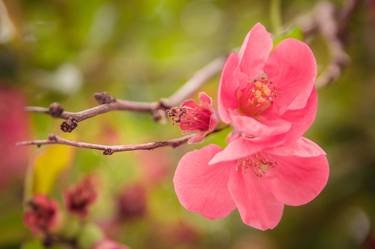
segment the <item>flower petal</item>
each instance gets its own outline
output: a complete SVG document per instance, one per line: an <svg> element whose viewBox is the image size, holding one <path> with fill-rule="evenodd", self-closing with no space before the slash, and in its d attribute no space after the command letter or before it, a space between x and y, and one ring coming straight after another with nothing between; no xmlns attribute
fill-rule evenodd
<svg viewBox="0 0 375 249"><path fill-rule="evenodd" d="M261 230L273 229L280 221L283 211L283 203L277 200L269 190L269 188L264 180L260 177L255 176L252 171L232 170L228 183L228 187L234 201L240 213L243 222L248 225Z"/></svg>
<svg viewBox="0 0 375 249"><path fill-rule="evenodd" d="M262 149L262 147L257 144L247 140L241 137L239 137L230 142L225 149L215 154L209 163L210 165L215 164L220 162L231 161L254 154Z"/></svg>
<svg viewBox="0 0 375 249"><path fill-rule="evenodd" d="M238 57L235 53L231 53L225 63L221 76L218 95L218 110L220 117L225 123L229 123L230 121L227 110L229 108L235 108L237 104L236 100L235 95L239 82L235 77L236 74L235 71L238 65Z"/></svg>
<svg viewBox="0 0 375 249"><path fill-rule="evenodd" d="M204 148L187 153L180 161L176 170L173 181L177 196L181 204L188 210L193 212L197 212L208 218L213 219L224 217L228 215L235 207L227 188L227 184L231 168L233 165L229 163L223 163L210 166L208 164L209 160L221 149L215 145L209 145Z"/></svg>
<svg viewBox="0 0 375 249"><path fill-rule="evenodd" d="M249 136L256 137L254 138L261 139L265 137L268 137L287 132L291 127L291 123L287 121L281 119L275 120L266 120L261 122L251 117L238 114L232 111L230 114L233 125L236 131L244 133Z"/></svg>
<svg viewBox="0 0 375 249"><path fill-rule="evenodd" d="M304 137L299 138L295 143L280 147L269 149L265 152L275 155L280 156L294 156L307 158L316 157L324 155L326 155L325 151L318 145L312 141Z"/></svg>
<svg viewBox="0 0 375 249"><path fill-rule="evenodd" d="M271 35L265 28L261 23L257 23L248 33L242 46L239 53L240 61L240 70L248 76L248 80L252 80L260 75L265 64L272 49L272 39Z"/></svg>
<svg viewBox="0 0 375 249"><path fill-rule="evenodd" d="M190 144L199 143L203 141L206 135L206 132L199 132L195 134L190 138L189 137L188 144Z"/></svg>
<svg viewBox="0 0 375 249"><path fill-rule="evenodd" d="M282 116L283 119L291 123L292 125L291 129L289 130L287 135L285 139L287 141L284 143L294 142L299 138L310 128L312 124L315 119L317 110L317 92L315 87L314 87L308 100L304 108L297 110L290 110L286 112Z"/></svg>
<svg viewBox="0 0 375 249"><path fill-rule="evenodd" d="M212 99L209 95L202 91L202 92L199 93L199 95L200 105L205 107L210 108L212 103Z"/></svg>
<svg viewBox="0 0 375 249"><path fill-rule="evenodd" d="M273 176L270 182L271 191L278 200L288 205L296 206L305 204L313 200L323 189L328 181L329 171L328 161L325 155L318 151L317 146L311 142L309 150L305 140L302 144L298 145L294 148L290 148L292 155L286 156L286 150L279 154L285 154L285 156L271 156L278 163L272 171ZM311 153L311 158L306 156ZM295 150L294 153L291 151ZM299 157L300 155L304 157Z"/></svg>
<svg viewBox="0 0 375 249"><path fill-rule="evenodd" d="M295 39L289 38L281 42L272 52L264 68L264 72L268 75L269 79L273 82L276 88L277 95L274 99L273 105L275 106L279 114L283 114L290 104L293 110L304 107L312 89L316 76L316 62L313 54L310 48L304 43Z"/></svg>

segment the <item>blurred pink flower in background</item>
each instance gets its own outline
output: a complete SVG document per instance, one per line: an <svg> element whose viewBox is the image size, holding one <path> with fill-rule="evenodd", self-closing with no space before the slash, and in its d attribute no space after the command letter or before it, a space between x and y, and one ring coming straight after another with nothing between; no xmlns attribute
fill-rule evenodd
<svg viewBox="0 0 375 249"><path fill-rule="evenodd" d="M131 221L136 219L141 218L146 214L147 210L146 190L144 186L140 184L133 184L124 188L118 197L117 202L117 220L124 222Z"/></svg>
<svg viewBox="0 0 375 249"><path fill-rule="evenodd" d="M300 138L296 143L270 149L259 149L241 138L235 138L236 147L232 149L233 154L227 151L219 160L213 161L213 158L222 150L216 145L209 145L201 149L187 153L179 163L174 176L174 186L179 200L184 207L190 211L199 213L208 218L213 219L225 217L234 209L238 209L244 223L261 230L273 229L279 222L283 212L284 204L294 206L306 204L315 198L322 190L327 182L329 173L328 162L324 151L316 144L305 138ZM236 150L241 151L241 155L236 158Z"/></svg>
<svg viewBox="0 0 375 249"><path fill-rule="evenodd" d="M200 248L200 244L204 239L204 235L197 226L196 227L193 223L189 223L183 220L165 220L161 223L157 222L151 222L149 225L151 229L151 232L147 241L145 248L153 248L157 249L162 248ZM154 242L157 241L157 243Z"/></svg>
<svg viewBox="0 0 375 249"><path fill-rule="evenodd" d="M109 122L102 122L104 123L100 123L100 129L98 129L99 134L97 139L100 141L103 141L103 143L112 144L116 144L121 143L121 135L119 131L114 125Z"/></svg>
<svg viewBox="0 0 375 249"><path fill-rule="evenodd" d="M87 176L76 185L67 190L64 194L64 198L66 209L70 212L79 216L83 218L88 215L89 207L96 201L98 193L97 192L97 184L95 180L92 176Z"/></svg>
<svg viewBox="0 0 375 249"><path fill-rule="evenodd" d="M225 63L220 82L218 98L219 117L226 123L231 123L236 132L240 133L249 140L265 143L269 146L297 140L309 128L315 118L317 106L316 90L314 86L317 71L315 58L310 48L304 43L295 39L285 39L272 49L272 36L259 22L249 32L238 54L232 53Z"/></svg>
<svg viewBox="0 0 375 249"><path fill-rule="evenodd" d="M0 162L0 169L2 173L0 176L0 187L4 185L13 178L24 173L27 163L27 155L25 147L15 146L16 142L26 139L28 136L28 122L26 114L24 110L25 104L23 95L18 91L1 87L0 88L0 96L2 103L0 106L0 150L2 154Z"/></svg>
<svg viewBox="0 0 375 249"><path fill-rule="evenodd" d="M193 245L199 242L200 236L199 232L196 228L189 224L185 222L181 221L174 223L169 226L166 227L163 232L169 247L174 248L181 245Z"/></svg>
<svg viewBox="0 0 375 249"><path fill-rule="evenodd" d="M128 249L130 248L126 246L112 240L107 239L103 239L94 244L95 245L91 248L94 249Z"/></svg>
<svg viewBox="0 0 375 249"><path fill-rule="evenodd" d="M52 230L56 228L59 222L60 212L58 207L58 203L54 200L50 199L44 195L35 195L27 204L27 208L24 214L24 221L25 225L31 229L33 233L37 234L50 232Z"/></svg>
<svg viewBox="0 0 375 249"><path fill-rule="evenodd" d="M140 151L136 154L140 165L141 175L141 180L143 184L147 187L151 188L160 183L170 174L172 162L171 161L170 156L168 148L161 148L157 150L144 151Z"/></svg>
<svg viewBox="0 0 375 249"><path fill-rule="evenodd" d="M208 133L214 130L218 122L213 109L212 108L212 100L206 93L202 92L199 95L199 104L192 100L188 100L183 102L181 106L172 108L169 112L170 116L175 123L179 124L180 129L185 132L193 132L197 134L188 140L189 143L196 143L201 142Z"/></svg>

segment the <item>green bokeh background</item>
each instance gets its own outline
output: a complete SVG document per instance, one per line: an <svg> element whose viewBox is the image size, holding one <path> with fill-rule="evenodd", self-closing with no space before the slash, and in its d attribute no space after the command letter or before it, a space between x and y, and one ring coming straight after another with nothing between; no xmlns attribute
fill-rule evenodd
<svg viewBox="0 0 375 249"><path fill-rule="evenodd" d="M327 152L330 163L330 179L327 187L317 199L305 206L286 208L282 221L274 231L260 232L243 224L237 212L233 212L229 217L218 221L209 221L180 207L173 190L172 181L173 172L178 160L184 153L202 145L186 145L175 150L167 148L158 152L132 153L118 153L106 158L96 151L76 150L70 166L57 179L50 196L62 200L61 192L85 174L93 173L100 178L100 198L93 208L88 224L81 227L84 233L82 245L89 245L98 235L98 226L113 216L116 193L125 186L142 181L145 167L143 157L149 157L156 165L160 156L168 171L163 181L147 189L148 212L145 217L121 226L114 239L133 248L214 248L218 249L329 248L374 248L375 240L375 55L375 4L363 0L350 21L347 42L351 63L336 82L319 90L319 107L317 119L306 136L320 144ZM19 0L4 1L17 33L11 41L0 45L0 83L23 92L28 104L46 106L57 100L66 110L77 111L96 105L92 96L94 92L106 91L119 98L143 101L153 101L170 95L200 68L216 57L224 55L240 45L249 28L257 22L261 22L271 31L270 1L194 0ZM147 115L124 112L112 112L80 123L74 132L79 140L100 143L137 143L172 138L180 135L179 130L170 124L157 124ZM23 181L16 181L0 190L0 248L18 248L37 249L43 247L38 240L22 224L22 201ZM310 11L316 2L305 0L282 0L281 9L284 27L290 27L295 18ZM30 138L43 138L52 132L57 132L61 121L39 114L31 114L30 119ZM192 242L168 244L169 237L161 233L181 223L185 224L197 238ZM327 47L322 37L316 36L310 43L318 62L319 73L325 68L329 59ZM218 81L218 76L203 88L212 96L216 97ZM211 136L205 143L214 142L224 146L226 133ZM32 148L29 155L31 165L32 159L40 150ZM334 1L340 7L342 1Z"/></svg>

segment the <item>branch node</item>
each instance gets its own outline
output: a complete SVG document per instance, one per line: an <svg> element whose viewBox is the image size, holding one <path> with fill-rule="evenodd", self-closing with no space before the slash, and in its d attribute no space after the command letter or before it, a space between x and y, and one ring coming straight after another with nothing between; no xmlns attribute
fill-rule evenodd
<svg viewBox="0 0 375 249"><path fill-rule="evenodd" d="M48 111L49 114L53 117L61 117L61 116L64 111L64 110L59 103L55 102L51 104L50 105Z"/></svg>
<svg viewBox="0 0 375 249"><path fill-rule="evenodd" d="M114 152L112 149L108 148L103 151L103 155L112 155Z"/></svg>
<svg viewBox="0 0 375 249"><path fill-rule="evenodd" d="M164 99L160 99L157 106L157 109L163 110L165 111L171 108L172 107L169 103L168 99L162 98Z"/></svg>
<svg viewBox="0 0 375 249"><path fill-rule="evenodd" d="M78 121L76 119L69 117L71 118L69 118L65 121L62 123L60 127L63 132L68 133L72 132L78 125Z"/></svg>
<svg viewBox="0 0 375 249"><path fill-rule="evenodd" d="M152 116L154 120L155 121L160 123L165 124L167 120L167 114L168 110L172 107L168 104L168 100L166 99L162 99L158 101L156 106L152 112Z"/></svg>
<svg viewBox="0 0 375 249"><path fill-rule="evenodd" d="M94 94L94 97L98 104L108 104L116 102L116 99L112 96L110 95L106 92L99 92Z"/></svg>
<svg viewBox="0 0 375 249"><path fill-rule="evenodd" d="M57 142L57 140L58 140L56 135L52 134L51 133L48 137L48 140L52 142Z"/></svg>

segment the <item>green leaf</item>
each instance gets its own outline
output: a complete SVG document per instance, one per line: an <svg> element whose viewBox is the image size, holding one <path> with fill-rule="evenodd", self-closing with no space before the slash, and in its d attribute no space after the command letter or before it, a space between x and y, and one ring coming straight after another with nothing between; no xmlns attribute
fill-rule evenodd
<svg viewBox="0 0 375 249"><path fill-rule="evenodd" d="M74 152L74 148L68 146L56 145L50 145L42 148L40 153L36 156L33 162L32 183L32 194L46 194L50 192L57 178L61 173L64 170L70 166L73 158Z"/></svg>
<svg viewBox="0 0 375 249"><path fill-rule="evenodd" d="M278 36L274 39L273 44L275 46L281 42L282 41L288 38L292 38L303 41L304 39L304 35L302 29L298 27L294 27L294 28L289 29L285 32L284 32Z"/></svg>

